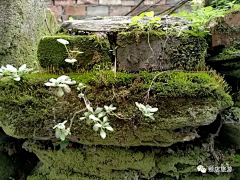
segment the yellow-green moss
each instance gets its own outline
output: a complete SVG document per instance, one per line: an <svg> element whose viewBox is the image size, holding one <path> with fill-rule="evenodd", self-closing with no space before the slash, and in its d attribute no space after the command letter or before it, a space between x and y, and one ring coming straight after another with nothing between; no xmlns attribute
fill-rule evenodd
<svg viewBox="0 0 240 180"><path fill-rule="evenodd" d="M84 93L87 95L94 108L112 104L118 108L116 112L125 117L133 117L128 120L120 120L114 117L109 118L115 132L110 132L105 140L101 139L98 133L94 132L92 127L77 119L83 115L79 114L74 121L71 131L73 136L69 136L70 140L86 144L100 144L122 146L155 145L164 146L168 146L176 142L182 141L191 132L181 133L174 132L175 130L186 126L191 126L195 127L212 122L220 110L233 104L231 98L214 78L203 72L194 73L174 72L165 72L160 74L156 79L151 88L150 95L149 104L154 107L158 107L159 111L155 113L155 120L153 121L141 117L141 116L135 105L135 102L143 103L143 99L150 84L157 72L152 73L144 72L136 74L117 73L116 79L111 71L102 71L82 74L70 74L76 81L86 83L87 87ZM77 98L76 86L72 86L72 92L57 100L54 94L54 88L44 87L44 83L54 76L55 79L58 75L42 74L33 74L26 77L23 81L15 82L6 78L0 82L0 124L6 133L17 138L30 138L45 137L54 138L54 132L52 128L55 124L71 118L74 112L80 109L84 108L84 103Z"/></svg>
<svg viewBox="0 0 240 180"><path fill-rule="evenodd" d="M106 64L111 63L110 56L110 45L108 40L95 36L97 35L81 36L75 36L59 35L51 36L42 38L39 44L38 49L38 59L41 66L51 72L75 72L81 69L88 69L95 64ZM64 61L68 58L68 55L64 45L58 42L57 39L64 39L70 42L66 47L70 50L80 51L84 54L79 54L76 59L78 59L74 66Z"/></svg>

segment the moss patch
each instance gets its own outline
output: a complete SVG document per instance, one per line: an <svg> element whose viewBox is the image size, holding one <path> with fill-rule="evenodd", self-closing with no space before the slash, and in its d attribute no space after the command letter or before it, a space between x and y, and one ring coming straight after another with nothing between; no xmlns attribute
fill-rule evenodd
<svg viewBox="0 0 240 180"><path fill-rule="evenodd" d="M69 136L70 140L84 144L100 144L122 146L137 146L139 145L168 146L176 142L183 141L194 135L190 130L178 132L174 130L189 126L195 128L201 125L210 123L215 120L216 116L221 109L232 105L232 101L230 96L226 94L220 84L211 76L203 72L194 73L174 72L168 72L160 73L153 84L150 93L149 104L154 107L158 107L159 111L155 113L155 120L150 120L142 117L135 105L135 102L143 103L143 99L153 78L156 76L157 72L153 73L143 72L136 74L117 73L116 80L112 71L101 71L82 74L73 74L69 75L78 82L82 82L88 85L85 92L94 108L112 104L117 107L117 113L121 116L131 118L127 120L121 120L111 116L110 122L115 131L108 134L107 139L101 139L98 133L94 132L92 127L77 119L83 115L79 114L74 121L72 129L72 136ZM70 119L75 111L84 108L84 103L77 98L77 93L74 87L72 87L72 92L58 99L54 95L56 89L52 88L44 87L44 83L54 76L55 79L58 75L40 74L33 74L27 76L23 81L15 82L6 78L0 82L0 124L7 134L19 138L45 138L54 139L54 132L52 128L55 124Z"/></svg>
<svg viewBox="0 0 240 180"><path fill-rule="evenodd" d="M204 165L205 167L212 166L219 166L221 162L217 163L214 162L209 152L205 152L197 145L186 148L186 144L182 146L174 146L170 148L150 147L125 148L109 146L87 146L73 147L62 150L51 150L50 147L44 145L38 142L26 141L23 147L37 155L43 164L35 171L33 175L29 176L27 180L44 179L58 180L69 179L92 179L96 180L103 179L111 179L115 180L122 179L142 179L169 179L173 180L178 178L183 179L192 179L195 177L199 179L206 177L197 171L197 165ZM228 172L218 176L207 172L208 179L210 180L210 177L218 178L222 180L227 180L226 177L230 177ZM231 165L234 160L230 161L226 161ZM239 162L237 166L239 168ZM225 176L226 173L229 176Z"/></svg>
<svg viewBox="0 0 240 180"><path fill-rule="evenodd" d="M51 72L74 72L78 71L82 69L87 69L91 68L96 64L100 64L111 67L110 52L109 53L110 48L110 44L109 44L108 40L95 36L97 35L81 36L75 36L59 35L51 36L42 38L39 44L38 49L38 59L41 66ZM67 46L68 49L71 50L83 52L83 54L80 54L76 57L77 61L74 65L68 64L70 63L65 62L65 59L69 58L66 50L63 44L59 43L56 39L64 39L70 42Z"/></svg>

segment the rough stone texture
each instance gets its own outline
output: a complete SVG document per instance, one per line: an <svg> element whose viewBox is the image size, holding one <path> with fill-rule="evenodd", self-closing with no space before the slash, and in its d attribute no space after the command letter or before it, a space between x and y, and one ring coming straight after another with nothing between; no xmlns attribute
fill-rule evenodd
<svg viewBox="0 0 240 180"><path fill-rule="evenodd" d="M96 32L113 32L120 31L124 30L128 28L126 25L132 23L131 18L133 17L131 16L113 16L109 17L95 17L87 18L83 20L66 21L60 26L67 31L71 30L73 32L83 31ZM166 26L168 27L177 22L179 26L184 25L187 23L182 19L177 17L161 16L161 24L164 28ZM149 22L149 19L145 16L144 19L139 21L140 23L145 24ZM96 7L91 7L94 8L98 8Z"/></svg>
<svg viewBox="0 0 240 180"><path fill-rule="evenodd" d="M46 15L49 26L53 34L58 30L58 26L52 13L43 8L41 1L29 0L18 0L20 1L10 0L6 1L0 0L0 10L1 14L0 19L0 33L1 37L0 42L0 65L12 64L16 66L19 66L25 63L30 67L38 68L39 64L36 57L37 50L37 46L40 38L46 35L50 35L47 28L45 21L44 13L46 12Z"/></svg>
<svg viewBox="0 0 240 180"><path fill-rule="evenodd" d="M240 20L239 22L240 16L240 11L238 10L234 10L236 11L231 12L225 16L226 17L220 19L218 24L214 25L214 24L209 25L211 26L212 42L212 48L216 47L221 46L228 48L233 45L233 41L239 41L240 39L240 33L239 35L240 29Z"/></svg>
<svg viewBox="0 0 240 180"><path fill-rule="evenodd" d="M238 107L230 107L232 108L228 109L221 113L221 117L224 122L224 123L219 135L219 139L221 139L221 142L227 145L236 149L240 149L240 141L239 137L240 131L240 108Z"/></svg>
<svg viewBox="0 0 240 180"><path fill-rule="evenodd" d="M165 149L158 147L127 148L115 147L84 146L74 147L70 147L66 149L54 151L50 149L45 150L46 146L42 144L31 141L27 141L24 146L28 151L36 153L39 158L43 163L32 175L28 177L28 180L40 180L45 179L58 180L62 180L66 179L73 180L79 179L84 180L100 180L98 179L115 180L126 179L130 180L157 179L172 180L176 177L186 180L200 180L204 179L211 180L215 179L220 180L230 180L231 176L231 173L224 173L218 176L213 173L207 173L203 175L197 173L197 166L200 165L209 166L213 165L220 166L220 164L213 161L209 152L204 151L200 146L191 146L190 143L188 148L180 147L182 146ZM238 168L240 164L237 160L233 159L229 161L230 165L234 164ZM224 154L225 157L230 159L229 155Z"/></svg>
<svg viewBox="0 0 240 180"><path fill-rule="evenodd" d="M151 31L147 33L145 31L144 33L136 31L137 32L127 32L119 33L117 43L118 47L117 52L117 60L120 70L136 71L143 70L167 70L177 68L190 69L194 69L203 65L205 60L206 53L207 47L205 40L197 37L183 36L185 35L179 36L177 34L169 36L164 32L157 32Z"/></svg>

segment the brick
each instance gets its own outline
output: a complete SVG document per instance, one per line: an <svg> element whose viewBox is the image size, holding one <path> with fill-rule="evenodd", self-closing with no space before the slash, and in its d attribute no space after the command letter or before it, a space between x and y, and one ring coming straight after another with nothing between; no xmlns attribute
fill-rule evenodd
<svg viewBox="0 0 240 180"><path fill-rule="evenodd" d="M123 0L122 2L122 6L134 6L138 4L138 2L137 1L133 1Z"/></svg>
<svg viewBox="0 0 240 180"><path fill-rule="evenodd" d="M109 7L107 6L91 6L87 7L87 16L109 16Z"/></svg>
<svg viewBox="0 0 240 180"><path fill-rule="evenodd" d="M177 4L180 0L166 0L166 4L169 5L173 5Z"/></svg>
<svg viewBox="0 0 240 180"><path fill-rule="evenodd" d="M74 5L76 1L74 0L55 0L54 6L55 4L55 6L62 5L63 6Z"/></svg>
<svg viewBox="0 0 240 180"><path fill-rule="evenodd" d="M67 15L79 15L84 16L86 14L86 10L85 6L80 6L76 7L70 6L66 6L65 9L64 14Z"/></svg>
<svg viewBox="0 0 240 180"><path fill-rule="evenodd" d="M130 5L129 7L116 6L112 6L111 8L110 6L110 16L122 16L129 12L131 9Z"/></svg>
<svg viewBox="0 0 240 180"><path fill-rule="evenodd" d="M121 0L99 0L99 4L102 5L121 5Z"/></svg>
<svg viewBox="0 0 240 180"><path fill-rule="evenodd" d="M144 5L161 5L166 4L166 0L160 0L162 1L158 0L145 0L144 3Z"/></svg>
<svg viewBox="0 0 240 180"><path fill-rule="evenodd" d="M60 6L49 6L48 8L56 15L54 16L61 15L62 15L62 7Z"/></svg>
<svg viewBox="0 0 240 180"><path fill-rule="evenodd" d="M84 5L97 5L98 4L98 0L77 0L77 4Z"/></svg>

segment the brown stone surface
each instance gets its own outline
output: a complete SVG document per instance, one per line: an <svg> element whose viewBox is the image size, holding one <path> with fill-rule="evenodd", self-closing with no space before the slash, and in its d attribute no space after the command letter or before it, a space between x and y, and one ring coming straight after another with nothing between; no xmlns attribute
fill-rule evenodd
<svg viewBox="0 0 240 180"><path fill-rule="evenodd" d="M219 46L223 46L227 48L228 48L232 45L233 41L232 43L233 38L236 41L240 40L240 12L236 12L229 14L222 18L221 19L217 25L215 25L211 23L208 25L211 27L212 41L212 48Z"/></svg>

